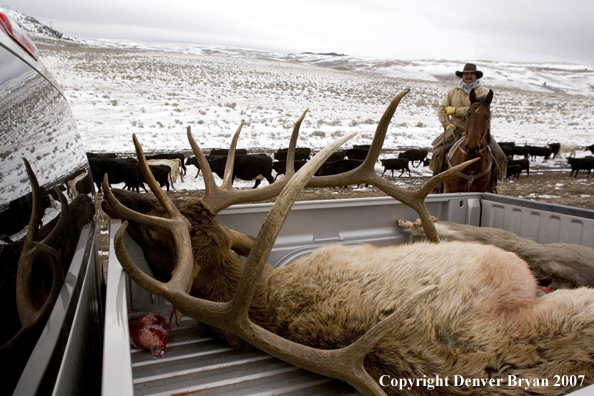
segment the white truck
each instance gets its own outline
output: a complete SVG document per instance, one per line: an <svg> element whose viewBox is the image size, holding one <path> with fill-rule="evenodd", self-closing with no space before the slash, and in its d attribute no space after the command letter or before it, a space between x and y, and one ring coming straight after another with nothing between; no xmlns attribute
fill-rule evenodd
<svg viewBox="0 0 594 396"><path fill-rule="evenodd" d="M236 353L223 342L210 335L199 322L185 318L180 328L172 325L171 336L163 357L154 357L147 351L131 348L127 318L130 313L158 310L168 303L164 300L147 292L128 279L114 254L110 253L107 285L102 388L102 395L179 395L183 394L210 395L352 395L359 394L344 383L304 371L262 353ZM382 245L407 243L416 240L409 231L396 226L397 219L415 220L417 216L413 210L391 198L374 198L296 202L267 261L276 266L286 265L321 246L334 243L353 245L367 243ZM501 228L542 243L569 242L594 247L594 211L543 203L491 194L466 193L427 196L426 202L431 214L441 220L486 227ZM222 225L249 235L256 235L272 204L236 205L221 212L217 218ZM144 262L140 248L128 237L126 244L136 263ZM114 234L121 222L114 220L111 224L110 235ZM594 389L582 388L583 394L594 393Z"/></svg>

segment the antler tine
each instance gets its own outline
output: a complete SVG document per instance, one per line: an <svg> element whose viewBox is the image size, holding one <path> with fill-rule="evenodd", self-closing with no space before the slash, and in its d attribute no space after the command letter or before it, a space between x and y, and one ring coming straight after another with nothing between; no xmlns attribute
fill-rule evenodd
<svg viewBox="0 0 594 396"><path fill-rule="evenodd" d="M286 174L284 178L272 184L254 189L246 190L237 190L226 184L224 179L222 187L216 185L212 172L207 160L193 136L189 126L187 132L189 142L196 157L200 168L202 170L205 183L205 194L202 200L203 206L208 209L211 213L216 214L223 209L235 204L240 203L260 201L272 198L278 195L291 178L291 174ZM293 159L290 164L294 164L294 146L297 140L301 123L307 113L307 109L295 124L291 139L290 148L293 147ZM230 169L229 164L233 164L234 156L231 156L231 150L235 150L235 143L232 144L226 164L225 177ZM234 137L234 142L240 131L239 129ZM289 163L289 159L287 159L287 166Z"/></svg>
<svg viewBox="0 0 594 396"><path fill-rule="evenodd" d="M154 290L166 287L164 289L185 292L191 283L193 264L193 256L189 232L190 222L182 215L162 189L158 185L145 159L142 148L135 135L133 137L141 170L149 186L168 214L169 219L156 216L149 216L130 209L119 202L109 187L107 173L103 181L104 197L116 213L123 218L143 225L159 227L171 233L173 237L176 263L171 279L166 285L146 275L138 277L138 284L150 291L158 293ZM137 268L127 254L123 242L123 233L128 223L121 227L122 232L118 234L120 239L116 253L128 273L144 273Z"/></svg>
<svg viewBox="0 0 594 396"><path fill-rule="evenodd" d="M368 178L371 173L375 175L374 166L378 159L386 136L389 124L396 110L398 105L404 96L411 91L408 89L403 89L391 101L381 118L376 130L370 149L363 163L355 169L340 174L328 176L319 176L313 177L307 187L335 187L353 184L369 183Z"/></svg>
<svg viewBox="0 0 594 396"><path fill-rule="evenodd" d="M295 122L292 135L290 141L286 159L285 178L290 178L295 172L295 165L294 167L296 145L299 131L302 123L308 111L308 108L302 114L300 118Z"/></svg>
<svg viewBox="0 0 594 396"><path fill-rule="evenodd" d="M225 190L232 189L234 164L236 148L239 135L241 131L244 124L244 120L242 120L236 132L233 137L232 142L229 149L225 166L225 169L223 181L221 188Z"/></svg>
<svg viewBox="0 0 594 396"><path fill-rule="evenodd" d="M475 161L469 161L433 177L420 190L405 190L385 180L375 172L374 166L377 161L383 145L389 124L401 100L410 90L406 89L399 92L391 101L378 123L373 141L367 156L361 165L354 170L336 175L313 177L307 187L333 187L360 183L372 184L387 194L409 206L417 212L426 228L426 235L430 241L437 243L439 239L430 215L424 201L427 195L441 182Z"/></svg>
<svg viewBox="0 0 594 396"><path fill-rule="evenodd" d="M337 140L318 153L290 179L287 185L278 196L274 204L258 234L256 240L248 257L246 265L239 282L236 293L233 299L233 306L247 316L247 311L251 302L255 286L260 277L273 245L298 194L325 160L345 142L357 134L352 133Z"/></svg>
<svg viewBox="0 0 594 396"><path fill-rule="evenodd" d="M142 147L134 133L133 135L133 140L136 151L140 169L146 181L154 195L159 201L169 216L170 218L183 219L189 224L187 220L179 211L160 187L151 172L145 157Z"/></svg>

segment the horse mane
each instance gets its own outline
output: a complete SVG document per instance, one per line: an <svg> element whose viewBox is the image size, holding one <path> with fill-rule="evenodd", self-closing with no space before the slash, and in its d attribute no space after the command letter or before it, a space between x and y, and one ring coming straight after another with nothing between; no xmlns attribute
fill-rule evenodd
<svg viewBox="0 0 594 396"><path fill-rule="evenodd" d="M491 144L491 136L490 129L491 115L490 106L491 100L486 96L482 96L484 97L476 98L475 101L470 104L479 103L484 106L485 106L488 111L488 117L489 127L487 133L486 140L487 144Z"/></svg>

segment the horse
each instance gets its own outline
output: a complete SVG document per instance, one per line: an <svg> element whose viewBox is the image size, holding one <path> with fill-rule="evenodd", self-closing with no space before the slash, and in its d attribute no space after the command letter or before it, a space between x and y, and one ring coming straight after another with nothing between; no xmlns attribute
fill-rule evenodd
<svg viewBox="0 0 594 396"><path fill-rule="evenodd" d="M490 125L491 112L490 107L493 97L493 93L491 89L486 97L477 98L474 89L470 94L471 105L466 115L466 135L456 142L446 155L448 168L458 165L466 161L480 158L444 182L444 193L463 192L495 192L493 180L494 173L493 164L493 155L489 146L491 142Z"/></svg>

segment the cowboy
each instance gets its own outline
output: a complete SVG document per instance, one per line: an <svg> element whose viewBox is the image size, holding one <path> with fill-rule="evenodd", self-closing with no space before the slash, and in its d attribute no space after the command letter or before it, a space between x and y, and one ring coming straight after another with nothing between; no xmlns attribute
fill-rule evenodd
<svg viewBox="0 0 594 396"><path fill-rule="evenodd" d="M462 71L455 71L456 76L461 79L457 87L448 92L438 109L438 117L445 131L432 142L433 152L430 167L435 174L439 173L444 170L444 151L456 141L465 134L465 116L471 104L469 96L473 88L477 98L485 97L488 93L489 89L482 85L481 79L484 73L477 69L476 65L468 62L464 67ZM497 176L500 179L505 176L506 166L507 161L505 155L493 137L491 136L490 148L496 160Z"/></svg>

